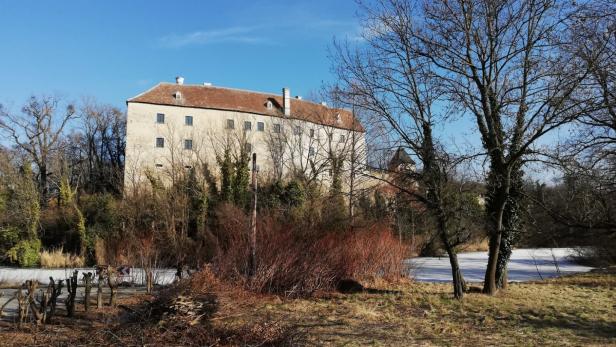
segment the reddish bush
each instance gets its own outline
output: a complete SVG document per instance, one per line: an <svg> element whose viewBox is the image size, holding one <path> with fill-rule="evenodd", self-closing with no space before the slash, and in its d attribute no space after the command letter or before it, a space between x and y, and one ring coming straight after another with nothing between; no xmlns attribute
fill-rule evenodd
<svg viewBox="0 0 616 347"><path fill-rule="evenodd" d="M288 296L305 296L321 290L333 290L340 279L351 278L359 280L382 278L390 280L399 278L403 271L403 261L408 252L408 247L397 240L388 229L375 227L343 232L327 232L298 230L292 226L286 225L274 216L263 216L258 226L257 249L257 272L250 280L246 276L248 268L248 224L237 222L248 220L241 210L229 211L227 206L218 216L220 229L225 231L225 240L213 264L215 273L222 279L241 284L254 291L281 294Z"/></svg>

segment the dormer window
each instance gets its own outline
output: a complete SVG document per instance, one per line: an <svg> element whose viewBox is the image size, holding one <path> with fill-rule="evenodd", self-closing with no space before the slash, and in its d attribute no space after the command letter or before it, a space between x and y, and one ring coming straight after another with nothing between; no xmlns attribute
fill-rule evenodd
<svg viewBox="0 0 616 347"><path fill-rule="evenodd" d="M269 100L266 102L266 106L268 110L274 109L273 108L273 104L271 100Z"/></svg>
<svg viewBox="0 0 616 347"><path fill-rule="evenodd" d="M336 115L336 123L339 124L341 123L341 117L339 113L337 114Z"/></svg>
<svg viewBox="0 0 616 347"><path fill-rule="evenodd" d="M177 100L181 100L182 99L182 95L180 91L176 91L174 94L174 98Z"/></svg>

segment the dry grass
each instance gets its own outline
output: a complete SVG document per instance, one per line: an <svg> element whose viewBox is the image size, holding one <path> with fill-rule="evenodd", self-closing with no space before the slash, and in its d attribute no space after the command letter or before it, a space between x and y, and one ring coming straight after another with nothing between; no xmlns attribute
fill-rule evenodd
<svg viewBox="0 0 616 347"><path fill-rule="evenodd" d="M484 252L488 251L489 247L489 242L488 238L482 238L470 242L466 244L461 247L461 251L466 252Z"/></svg>
<svg viewBox="0 0 616 347"><path fill-rule="evenodd" d="M262 304L251 317L241 317L235 324L263 320L268 318L283 321L301 331L308 344L357 346L366 345L398 346L415 345L451 345L462 346L495 345L541 346L550 345L568 346L587 345L616 345L616 317L614 304L616 300L616 275L587 274L542 282L510 285L508 290L492 298L478 293L469 293L461 303L452 298L450 284L409 283L397 286L398 294L371 294L335 295L309 300L290 300L283 302Z"/></svg>
<svg viewBox="0 0 616 347"><path fill-rule="evenodd" d="M83 267L85 264L85 259L79 256L66 253L63 253L63 248L52 250L51 251L43 250L40 254L40 259L41 267L46 268L70 268Z"/></svg>
<svg viewBox="0 0 616 347"><path fill-rule="evenodd" d="M0 327L0 341L10 341L17 345L48 344L50 335L56 344L183 345L199 345L199 341L212 341L212 345L284 345L407 346L411 345L432 346L480 346L487 345L542 346L616 345L616 317L614 304L616 300L616 274L586 274L532 283L512 284L507 291L492 297L470 292L462 303L453 299L449 284L407 283L388 285L384 282L374 282L375 286L399 292L369 294L363 293L350 295L326 294L311 299L285 299L269 295L258 295L220 285L210 276L199 277L184 289L198 293L216 291L216 311L198 325L188 325L174 329L156 322L127 324L126 314L108 309L90 314L78 313L84 319L75 321L61 320L62 324L44 327L30 335L28 331L4 330ZM139 298L134 298L134 303L119 301L127 306L136 307Z"/></svg>

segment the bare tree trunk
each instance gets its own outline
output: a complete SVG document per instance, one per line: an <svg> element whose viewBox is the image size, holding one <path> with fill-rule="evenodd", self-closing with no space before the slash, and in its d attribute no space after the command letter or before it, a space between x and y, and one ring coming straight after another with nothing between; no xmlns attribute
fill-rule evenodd
<svg viewBox="0 0 616 347"><path fill-rule="evenodd" d="M85 286L84 293L84 309L87 313L89 311L90 297L93 276L94 275L90 272L83 274L83 281Z"/></svg>
<svg viewBox="0 0 616 347"><path fill-rule="evenodd" d="M103 277L102 272L98 274L97 291L97 308L100 309L103 307Z"/></svg>
<svg viewBox="0 0 616 347"><path fill-rule="evenodd" d="M67 284L68 296L66 300L67 316L69 317L73 317L75 312L75 305L77 288L78 280L78 273L76 269L70 278L67 279Z"/></svg>
<svg viewBox="0 0 616 347"><path fill-rule="evenodd" d="M498 256L500 245L501 235L498 231L492 233L489 243L489 247L488 262L485 274L483 292L486 294L493 295L497 292L496 281L496 272Z"/></svg>
<svg viewBox="0 0 616 347"><path fill-rule="evenodd" d="M153 289L153 273L152 269L148 268L145 275L146 277L146 292L149 294L151 294Z"/></svg>
<svg viewBox="0 0 616 347"><path fill-rule="evenodd" d="M510 178L507 173L503 183L504 187L498 187L499 191L495 193L496 199L496 214L493 221L494 229L491 233L489 243L489 247L488 262L485 274L483 291L485 294L492 295L496 294L498 289L497 284L497 269L503 231L503 218L509 194Z"/></svg>
<svg viewBox="0 0 616 347"><path fill-rule="evenodd" d="M252 158L253 161L252 166L252 175L253 197L253 201L251 221L250 240L250 247L249 270L249 277L255 276L256 272L256 249L257 207L257 167L256 160L257 156L256 153L253 153Z"/></svg>
<svg viewBox="0 0 616 347"><path fill-rule="evenodd" d="M46 323L51 323L52 318L55 314L55 312L57 304L57 298L61 295L62 291L63 284L63 280L59 280L57 284L55 282L51 276L50 279L50 287L52 287L52 295L50 301L50 309L48 315L47 313Z"/></svg>
<svg viewBox="0 0 616 347"><path fill-rule="evenodd" d="M108 269L107 275L107 279L108 285L110 289L110 299L109 304L112 308L116 306L116 298L117 284L118 286L117 279L117 274L115 273L115 269L114 269L110 267Z"/></svg>
<svg viewBox="0 0 616 347"><path fill-rule="evenodd" d="M40 165L39 170L39 185L40 199L40 203L41 207L47 207L48 187L47 182L48 174L47 170L46 159L44 159L45 161Z"/></svg>
<svg viewBox="0 0 616 347"><path fill-rule="evenodd" d="M27 297L23 294L22 289L23 288L19 288L17 293L18 311L18 328L21 328L26 319L28 312L28 308Z"/></svg>
<svg viewBox="0 0 616 347"><path fill-rule="evenodd" d="M466 286L462 273L460 269L456 251L449 241L445 222L444 217L439 217L439 232L440 238L447 253L449 258L452 273L454 297L459 300L463 299Z"/></svg>

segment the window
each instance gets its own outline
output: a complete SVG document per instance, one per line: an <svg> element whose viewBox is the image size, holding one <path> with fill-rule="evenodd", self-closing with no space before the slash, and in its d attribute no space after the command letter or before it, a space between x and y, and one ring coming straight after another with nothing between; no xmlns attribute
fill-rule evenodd
<svg viewBox="0 0 616 347"><path fill-rule="evenodd" d="M192 150L193 146L193 142L192 139L185 139L184 142L184 149L187 150Z"/></svg>
<svg viewBox="0 0 616 347"><path fill-rule="evenodd" d="M156 147L159 148L164 148L164 138L160 137L159 137L157 138L156 139Z"/></svg>
<svg viewBox="0 0 616 347"><path fill-rule="evenodd" d="M185 116L185 125L188 126L192 126L193 124L193 117L191 116Z"/></svg>
<svg viewBox="0 0 616 347"><path fill-rule="evenodd" d="M314 137L314 129L310 129L309 132L309 137L312 138Z"/></svg>
<svg viewBox="0 0 616 347"><path fill-rule="evenodd" d="M244 130L247 131L251 131L252 129L252 125L250 121L245 121L244 124Z"/></svg>
<svg viewBox="0 0 616 347"><path fill-rule="evenodd" d="M252 145L250 143L246 143L245 146L245 151L249 153L252 152Z"/></svg>
<svg viewBox="0 0 616 347"><path fill-rule="evenodd" d="M309 147L309 151L308 155L310 156L314 156L315 152L314 147Z"/></svg>
<svg viewBox="0 0 616 347"><path fill-rule="evenodd" d="M267 109L271 109L270 110L273 108L273 104L272 101L268 100L266 104Z"/></svg>
<svg viewBox="0 0 616 347"><path fill-rule="evenodd" d="M236 128L234 126L234 120L232 119L227 119L226 128L228 129L232 129Z"/></svg>
<svg viewBox="0 0 616 347"><path fill-rule="evenodd" d="M273 128L274 133L280 133L281 131L281 125L279 124L275 124L274 123Z"/></svg>
<svg viewBox="0 0 616 347"><path fill-rule="evenodd" d="M301 130L300 126L295 126L294 129L294 133L295 135L299 135L301 134Z"/></svg>
<svg viewBox="0 0 616 347"><path fill-rule="evenodd" d="M262 122L257 122L257 130L261 132L265 131L264 130L264 123Z"/></svg>
<svg viewBox="0 0 616 347"><path fill-rule="evenodd" d="M339 142L345 142L345 135L340 135Z"/></svg>
<svg viewBox="0 0 616 347"><path fill-rule="evenodd" d="M164 166L162 164L158 163L154 165L158 168L162 168Z"/></svg>
<svg viewBox="0 0 616 347"><path fill-rule="evenodd" d="M161 113L157 113L157 117L156 120L158 124L164 124L165 122L165 114Z"/></svg>

